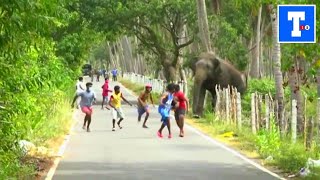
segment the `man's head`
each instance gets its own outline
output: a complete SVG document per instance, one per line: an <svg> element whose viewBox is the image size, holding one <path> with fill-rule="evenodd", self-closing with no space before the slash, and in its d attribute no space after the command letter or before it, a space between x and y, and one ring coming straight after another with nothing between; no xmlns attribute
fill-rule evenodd
<svg viewBox="0 0 320 180"><path fill-rule="evenodd" d="M86 90L89 92L92 86L92 84L93 83L89 82L87 83L86 84Z"/></svg>
<svg viewBox="0 0 320 180"><path fill-rule="evenodd" d="M109 76L107 75L106 74L105 81L109 80Z"/></svg>
<svg viewBox="0 0 320 180"><path fill-rule="evenodd" d="M152 90L152 85L151 84L147 84L145 87L146 92L151 92Z"/></svg>
<svg viewBox="0 0 320 180"><path fill-rule="evenodd" d="M79 81L83 81L83 77L79 77L78 79Z"/></svg>
<svg viewBox="0 0 320 180"><path fill-rule="evenodd" d="M120 86L116 85L115 87L114 85L114 90L117 95L120 91Z"/></svg>
<svg viewBox="0 0 320 180"><path fill-rule="evenodd" d="M175 84L175 90L176 92L180 91L180 85L179 84Z"/></svg>
<svg viewBox="0 0 320 180"><path fill-rule="evenodd" d="M175 84L171 83L167 85L166 90L170 93L174 93L175 89Z"/></svg>

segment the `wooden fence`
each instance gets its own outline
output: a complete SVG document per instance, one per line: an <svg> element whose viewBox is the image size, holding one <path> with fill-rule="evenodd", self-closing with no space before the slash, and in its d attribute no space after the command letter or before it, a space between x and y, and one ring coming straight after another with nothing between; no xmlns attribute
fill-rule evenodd
<svg viewBox="0 0 320 180"><path fill-rule="evenodd" d="M256 134L258 131L263 129L269 131L271 130L271 123L276 124L275 128L279 130L278 121L275 115L277 113L276 102L272 97L270 93L268 94L261 94L257 92L251 94L251 117L248 117L245 119L250 121L244 124L242 114L241 96L239 92L234 88L230 87L222 89L218 86L216 86L216 91L217 97L215 109L216 118L225 123L230 124L236 125L238 129L241 129L243 125L250 125L250 128L253 134ZM291 136L292 143L296 143L297 139L297 101L292 99L291 104L291 108L284 113L288 123L285 126L285 133ZM320 135L319 120L315 121L315 117L309 117L304 119L304 130L303 134L305 146L307 149L311 147L311 143L315 132L318 136ZM320 98L318 98L317 115L318 120L320 116ZM306 107L306 104L303 106Z"/></svg>

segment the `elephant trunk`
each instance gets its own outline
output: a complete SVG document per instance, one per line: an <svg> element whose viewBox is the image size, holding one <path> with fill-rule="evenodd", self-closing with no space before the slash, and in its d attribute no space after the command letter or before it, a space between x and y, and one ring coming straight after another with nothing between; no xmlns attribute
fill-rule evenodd
<svg viewBox="0 0 320 180"><path fill-rule="evenodd" d="M203 113L204 102L205 96L205 91L204 84L203 84L206 78L203 72L204 71L197 71L195 76L193 94L193 104L192 108L193 112L193 116L199 118Z"/></svg>

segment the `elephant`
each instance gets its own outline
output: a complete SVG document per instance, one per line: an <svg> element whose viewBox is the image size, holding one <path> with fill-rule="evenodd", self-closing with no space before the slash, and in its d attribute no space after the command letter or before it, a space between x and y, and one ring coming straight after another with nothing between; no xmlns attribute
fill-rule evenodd
<svg viewBox="0 0 320 180"><path fill-rule="evenodd" d="M191 69L193 70L194 76L193 102L192 108L194 117L199 118L203 113L204 102L206 91L207 90L210 92L213 98L212 103L213 107L215 107L216 99L216 93L215 89L216 85L220 85L221 88L227 88L229 84L229 86L235 87L240 94L242 94L246 91L247 85L247 74L243 73L238 70L231 64L221 59L213 53L209 52L205 52L200 54L196 59Z"/></svg>

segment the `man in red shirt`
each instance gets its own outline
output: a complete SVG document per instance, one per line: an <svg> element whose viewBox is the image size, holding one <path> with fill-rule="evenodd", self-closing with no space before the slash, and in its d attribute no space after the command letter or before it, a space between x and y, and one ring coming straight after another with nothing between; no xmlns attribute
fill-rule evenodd
<svg viewBox="0 0 320 180"><path fill-rule="evenodd" d="M175 106L177 107L175 110L175 119L178 126L180 130L180 134L179 135L180 137L184 137L184 132L183 128L184 124L184 119L185 115L188 111L188 105L189 107L188 100L185 95L181 90L180 92L180 87L177 83L175 86L175 91L174 95L176 102L178 102L179 103Z"/></svg>
<svg viewBox="0 0 320 180"><path fill-rule="evenodd" d="M109 92L111 92L113 91L109 89L109 77L107 77L109 76L105 77L105 82L102 87L103 91L102 89L102 109L104 109L103 106L106 101L107 105L109 101L108 96ZM105 107L109 110L111 110L107 107Z"/></svg>

